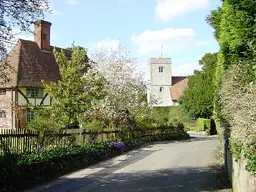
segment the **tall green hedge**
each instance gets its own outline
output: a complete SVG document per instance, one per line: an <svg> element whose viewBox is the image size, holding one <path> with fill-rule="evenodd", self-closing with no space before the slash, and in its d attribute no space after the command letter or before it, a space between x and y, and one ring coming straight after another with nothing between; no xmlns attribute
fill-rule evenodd
<svg viewBox="0 0 256 192"><path fill-rule="evenodd" d="M211 121L210 119L202 118L198 118L196 124L196 129L198 132L202 131L206 131L209 135L211 131Z"/></svg>
<svg viewBox="0 0 256 192"><path fill-rule="evenodd" d="M182 106L171 106L167 107L153 107L152 114L152 116L155 121L165 123L163 122L170 123L171 123L175 121L184 122L182 123L190 122L194 122L196 121L191 118L190 118L188 114L185 113L181 107Z"/></svg>

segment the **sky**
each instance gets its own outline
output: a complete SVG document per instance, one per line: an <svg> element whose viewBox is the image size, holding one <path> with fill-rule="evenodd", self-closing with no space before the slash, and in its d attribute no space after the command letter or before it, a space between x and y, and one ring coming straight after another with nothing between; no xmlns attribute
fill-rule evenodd
<svg viewBox="0 0 256 192"><path fill-rule="evenodd" d="M149 58L162 56L172 58L172 75L191 75L195 69L200 69L198 62L205 53L213 53L219 51L219 46L213 36L213 30L205 21L206 16L214 9L221 5L221 0L51 0L51 4L52 14L46 14L44 19L52 23L51 30L51 45L65 48L70 47L73 42L77 45L87 48L89 55L96 49L101 48L111 48L115 49L119 43L127 47L133 57L138 58L139 69L147 73L147 62ZM33 34L21 34L21 38L33 40Z"/></svg>

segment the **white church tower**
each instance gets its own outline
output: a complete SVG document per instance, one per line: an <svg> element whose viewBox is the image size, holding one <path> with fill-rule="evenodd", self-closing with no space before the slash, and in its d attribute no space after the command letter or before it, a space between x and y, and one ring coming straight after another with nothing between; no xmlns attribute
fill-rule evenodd
<svg viewBox="0 0 256 192"><path fill-rule="evenodd" d="M149 72L149 76L148 97L148 102L150 102L152 98L157 100L157 103L154 103L153 106L170 106L174 105L171 96L170 88L172 84L171 69L171 58L150 58L148 64Z"/></svg>

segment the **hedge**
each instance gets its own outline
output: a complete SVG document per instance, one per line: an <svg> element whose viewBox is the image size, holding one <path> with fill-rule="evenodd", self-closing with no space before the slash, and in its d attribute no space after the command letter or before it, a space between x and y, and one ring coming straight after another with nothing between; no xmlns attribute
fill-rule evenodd
<svg viewBox="0 0 256 192"><path fill-rule="evenodd" d="M170 123L176 121L183 122L181 123L192 122L196 122L186 114L181 107L182 106L170 106L168 107L153 107L152 114L154 120L158 122L166 122Z"/></svg>
<svg viewBox="0 0 256 192"><path fill-rule="evenodd" d="M128 151L137 147L138 147L155 142L164 141L184 139L190 138L188 134L184 132L175 132L177 133L160 134L149 136L144 136L139 138L129 139L124 142L126 146L126 150L121 150L117 148L110 147L107 143L100 143L92 145L71 147L72 148L60 148L44 152L40 154L30 153L20 155L14 154L8 154L0 159L0 191L20 191L51 180L60 176L96 163L120 154L125 151Z"/></svg>
<svg viewBox="0 0 256 192"><path fill-rule="evenodd" d="M210 119L202 118L198 118L196 124L196 129L198 132L202 131L206 131L209 135L210 134L211 126L211 121Z"/></svg>

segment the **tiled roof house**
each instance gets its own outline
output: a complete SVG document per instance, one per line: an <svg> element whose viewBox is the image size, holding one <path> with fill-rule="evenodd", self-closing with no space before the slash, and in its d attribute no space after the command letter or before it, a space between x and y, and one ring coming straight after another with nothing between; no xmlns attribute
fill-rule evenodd
<svg viewBox="0 0 256 192"><path fill-rule="evenodd" d="M187 76L172 76L172 86L170 88L170 92L172 100L173 100L176 104L179 99L180 99L187 87L188 80Z"/></svg>
<svg viewBox="0 0 256 192"><path fill-rule="evenodd" d="M24 128L27 122L32 118L33 114L29 112L27 107L18 108L29 104L36 105L50 105L53 99L43 90L42 80L49 82L51 81L56 82L60 79L59 67L52 52L53 48L50 44L50 31L51 23L43 20L39 21L35 22L34 29L34 41L31 41L19 39L16 45L1 62L1 66L7 63L11 66L10 72L10 81L0 86L0 128ZM66 51L68 55L70 52ZM16 107L13 107L14 103Z"/></svg>

